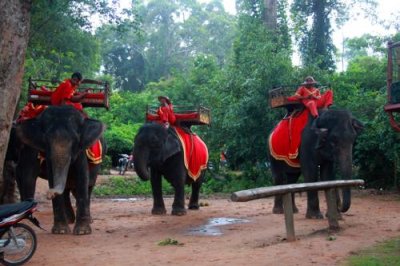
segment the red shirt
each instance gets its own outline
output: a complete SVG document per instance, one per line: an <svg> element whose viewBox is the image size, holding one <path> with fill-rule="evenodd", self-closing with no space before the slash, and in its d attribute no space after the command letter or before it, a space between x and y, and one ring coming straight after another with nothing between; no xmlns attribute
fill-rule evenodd
<svg viewBox="0 0 400 266"><path fill-rule="evenodd" d="M160 120L164 123L168 122L170 125L174 125L176 120L175 113L174 113L172 104L170 104L162 106L158 109L157 113L159 116Z"/></svg>
<svg viewBox="0 0 400 266"><path fill-rule="evenodd" d="M65 104L69 104L67 105L73 105L76 109L80 110L84 109L80 103L75 103L71 101L72 97L73 97L75 92L78 87L78 85L74 85L72 84L70 79L67 79L62 82L52 94L51 99L51 104L54 105L62 105L64 100Z"/></svg>
<svg viewBox="0 0 400 266"><path fill-rule="evenodd" d="M288 97L288 100L291 101L297 100L299 99L295 96L307 97L307 96L311 96L309 100L316 99L320 99L321 97L321 95L319 89L312 87L308 88L304 86L303 86L299 88L298 88L294 96Z"/></svg>

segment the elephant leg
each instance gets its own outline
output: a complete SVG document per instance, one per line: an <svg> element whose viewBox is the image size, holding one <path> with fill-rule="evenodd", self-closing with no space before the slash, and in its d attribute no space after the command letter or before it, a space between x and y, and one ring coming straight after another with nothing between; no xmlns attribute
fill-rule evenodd
<svg viewBox="0 0 400 266"><path fill-rule="evenodd" d="M197 180L192 183L192 191L190 199L188 208L192 210L199 210L199 196L201 185L201 180Z"/></svg>
<svg viewBox="0 0 400 266"><path fill-rule="evenodd" d="M40 165L39 161L37 157L38 155L38 151L27 146L25 146L21 151L19 160L16 171L16 178L18 189L20 193L21 201L32 199L34 198L36 185L37 176L39 175Z"/></svg>
<svg viewBox="0 0 400 266"><path fill-rule="evenodd" d="M91 234L92 231L90 225L91 217L90 219L89 202L89 193L88 189L89 183L89 172L87 159L85 153L81 152L73 166L77 174L76 177L76 208L77 206L76 215L76 220L74 228L73 233L77 235Z"/></svg>
<svg viewBox="0 0 400 266"><path fill-rule="evenodd" d="M153 198L153 203L152 214L155 215L164 215L166 214L166 210L162 194L162 181L161 176L156 170L152 169L151 172L151 182Z"/></svg>
<svg viewBox="0 0 400 266"><path fill-rule="evenodd" d="M318 191L308 191L307 194L307 205L306 218L311 219L323 219L323 216L320 210L319 204ZM302 165L302 172L306 183L319 181L318 180L319 172L318 173L319 168L316 162L309 158L306 161L303 155L301 163Z"/></svg>
<svg viewBox="0 0 400 266"><path fill-rule="evenodd" d="M186 172L184 177L179 177L173 182L173 186L175 190L174 199L174 201L172 205L172 210L171 214L174 215L181 216L186 214L187 212L185 208L185 197L184 188L186 176Z"/></svg>
<svg viewBox="0 0 400 266"><path fill-rule="evenodd" d="M54 222L52 229L52 233L55 234L69 234L72 232L71 231L68 225L66 216L65 207L64 196L60 195L52 199Z"/></svg>
<svg viewBox="0 0 400 266"><path fill-rule="evenodd" d="M307 200L308 198L307 207L306 218L311 219L323 219L323 216L320 210L319 204L318 191L311 191L307 192Z"/></svg>
<svg viewBox="0 0 400 266"><path fill-rule="evenodd" d="M16 187L16 164L15 162L10 160L6 160L4 164L3 173L3 178L2 189L0 199L0 204L14 203L17 202Z"/></svg>
<svg viewBox="0 0 400 266"><path fill-rule="evenodd" d="M272 212L275 214L282 214L284 213L283 206L283 202L282 195L278 195L274 197L274 204ZM273 170L273 173L274 185L282 185L287 184L287 179L284 173Z"/></svg>
<svg viewBox="0 0 400 266"><path fill-rule="evenodd" d="M287 182L288 184L292 184L297 183L297 182L299 178L301 173L300 172L298 173L287 173ZM292 203L293 213L298 213L299 211L295 203L295 193L292 193Z"/></svg>
<svg viewBox="0 0 400 266"><path fill-rule="evenodd" d="M68 224L73 224L75 221L75 214L72 205L70 195L70 191L69 189L65 189L63 193L65 207L66 217Z"/></svg>

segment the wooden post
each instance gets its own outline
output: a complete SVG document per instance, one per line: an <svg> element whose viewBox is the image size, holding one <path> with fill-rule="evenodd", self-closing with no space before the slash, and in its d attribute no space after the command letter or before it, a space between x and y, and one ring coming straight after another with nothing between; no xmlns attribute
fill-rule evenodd
<svg viewBox="0 0 400 266"><path fill-rule="evenodd" d="M332 188L325 190L326 201L327 203L328 212L327 212L329 227L330 230L337 230L339 229L338 218L338 209L337 202L336 189Z"/></svg>
<svg viewBox="0 0 400 266"><path fill-rule="evenodd" d="M294 223L293 210L292 199L292 195L290 192L283 195L283 205L285 218L285 222L287 237L287 241L294 241L296 240L295 236Z"/></svg>

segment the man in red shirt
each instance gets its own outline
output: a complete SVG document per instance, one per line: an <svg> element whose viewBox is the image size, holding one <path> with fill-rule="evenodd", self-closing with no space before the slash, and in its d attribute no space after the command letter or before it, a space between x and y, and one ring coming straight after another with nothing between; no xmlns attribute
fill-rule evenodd
<svg viewBox="0 0 400 266"><path fill-rule="evenodd" d="M51 105L63 105L65 104L74 106L77 109L81 111L83 110L82 104L79 102L84 98L87 93L82 93L76 96L75 93L80 84L82 80L82 76L80 72L76 72L72 74L71 78L63 81L56 89L52 94L51 99Z"/></svg>
<svg viewBox="0 0 400 266"><path fill-rule="evenodd" d="M301 87L298 88L294 96L288 97L288 101L293 101L300 100L305 106L309 111L314 118L318 117L318 113L317 108L326 108L333 104L333 94L332 90L328 90L322 95L319 90L313 86L318 83L315 80L312 76L308 76L305 80Z"/></svg>
<svg viewBox="0 0 400 266"><path fill-rule="evenodd" d="M157 113L162 123L167 127L170 125L174 125L176 121L176 119L175 114L173 110L173 106L170 100L167 96L159 96L158 99L160 102L160 106L157 111Z"/></svg>

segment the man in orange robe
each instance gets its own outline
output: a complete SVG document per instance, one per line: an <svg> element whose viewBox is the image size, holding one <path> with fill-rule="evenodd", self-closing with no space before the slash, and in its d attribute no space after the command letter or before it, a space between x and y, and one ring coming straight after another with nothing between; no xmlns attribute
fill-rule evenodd
<svg viewBox="0 0 400 266"><path fill-rule="evenodd" d="M158 116L161 121L165 126L165 127L169 127L169 125L174 125L176 121L176 119L175 114L173 110L173 106L170 100L167 96L159 96L158 99L160 102L160 106L157 111Z"/></svg>
<svg viewBox="0 0 400 266"><path fill-rule="evenodd" d="M318 108L328 108L333 102L333 94L332 90L328 90L322 95L319 90L313 86L318 83L315 80L312 76L308 76L305 80L301 87L298 88L294 96L288 97L288 101L295 101L300 100L309 111L314 118L318 118Z"/></svg>
<svg viewBox="0 0 400 266"><path fill-rule="evenodd" d="M82 76L80 72L76 72L72 74L71 79L67 79L62 82L51 95L51 104L56 106L65 104L73 106L80 111L83 111L83 106L79 101L84 98L86 94L84 93L78 95L74 95L82 80Z"/></svg>

